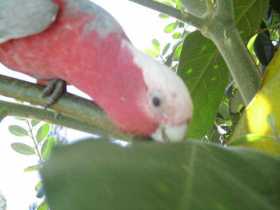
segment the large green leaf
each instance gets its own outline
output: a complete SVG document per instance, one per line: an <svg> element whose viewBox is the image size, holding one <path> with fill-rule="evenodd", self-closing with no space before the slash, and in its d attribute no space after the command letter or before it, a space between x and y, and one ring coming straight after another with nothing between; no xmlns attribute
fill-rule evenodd
<svg viewBox="0 0 280 210"><path fill-rule="evenodd" d="M252 35L256 34L260 26L260 24L263 18L266 17L268 6L268 0L232 0L234 1L235 13L235 18L237 25L238 28L242 37L245 41L246 42L250 39Z"/></svg>
<svg viewBox="0 0 280 210"><path fill-rule="evenodd" d="M185 41L180 60L179 70L179 74L187 84L189 88L193 100L194 110L193 119L188 130L188 136L191 138L201 138L213 124L218 107L223 97L225 87L228 83L228 73L227 68L222 58L211 41L202 36L199 32L194 32L187 37Z"/></svg>
<svg viewBox="0 0 280 210"><path fill-rule="evenodd" d="M126 209L133 210L218 210L278 210L280 205L280 158L266 155L253 150L225 148L221 146L199 142L188 142L177 144L137 143L124 147L103 141L90 140L67 146L56 148L42 170L42 176L50 208L54 210L90 210L94 209L103 210L122 210Z"/></svg>
<svg viewBox="0 0 280 210"><path fill-rule="evenodd" d="M228 83L228 71L224 62L217 49L212 42L205 38L199 32L194 32L185 39L178 70L178 71L189 87L193 99L194 107L194 116L188 132L189 137L194 138L200 138L204 136L213 124L220 103L223 97L225 88ZM255 34L266 11L268 2L265 0L235 0L234 3L235 7L236 21L239 29L243 38L247 41L249 37Z"/></svg>

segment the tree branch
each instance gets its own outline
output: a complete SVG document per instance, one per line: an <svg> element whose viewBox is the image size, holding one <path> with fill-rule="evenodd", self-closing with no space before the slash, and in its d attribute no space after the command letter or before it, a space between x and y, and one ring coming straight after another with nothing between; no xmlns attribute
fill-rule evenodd
<svg viewBox="0 0 280 210"><path fill-rule="evenodd" d="M12 116L18 116L37 119L51 122L60 125L92 133L103 136L122 139L125 140L140 139L140 138L121 132L100 109L93 102L77 96L67 93L56 103L50 108L54 111L45 110L41 108L37 108L29 106L0 101L0 113L5 116L11 115ZM28 82L15 79L0 75L0 95L17 99L18 100L28 102L37 105L42 105L46 104L47 100L41 97L43 86L36 85Z"/></svg>
<svg viewBox="0 0 280 210"><path fill-rule="evenodd" d="M159 12L164 13L170 16L177 18L179 20L185 21L180 10L178 10L175 8L158 2L153 0L128 0L141 5L148 8L155 10Z"/></svg>
<svg viewBox="0 0 280 210"><path fill-rule="evenodd" d="M216 0L217 5L209 15L207 19L207 23L200 29L203 35L212 40L217 47L219 51L223 57L234 80L237 86L246 105L248 105L260 87L261 83L261 78L257 67L253 61L246 48L241 37L234 21L234 6L232 0Z"/></svg>
<svg viewBox="0 0 280 210"><path fill-rule="evenodd" d="M195 27L201 27L202 22L203 24L202 18L200 18L189 13L184 12L179 10L175 8L159 2L152 0L128 0L130 1L148 8L152 9L170 16L189 24Z"/></svg>

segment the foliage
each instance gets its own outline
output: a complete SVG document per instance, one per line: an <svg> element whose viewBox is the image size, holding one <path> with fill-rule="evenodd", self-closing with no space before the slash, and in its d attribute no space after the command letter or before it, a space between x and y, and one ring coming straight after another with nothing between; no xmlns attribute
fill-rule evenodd
<svg viewBox="0 0 280 210"><path fill-rule="evenodd" d="M166 210L174 209L181 210L203 210L207 209L250 210L278 210L280 203L280 179L279 175L280 163L279 157L274 157L246 149L227 148L214 144L210 144L194 141L176 144L155 144L138 142L126 147L106 142L91 139L79 143L55 149L53 155L42 170L42 174L50 205L53 209L68 210L82 209L87 210L93 209L106 210L110 209L119 210L125 209Z"/></svg>
<svg viewBox="0 0 280 210"><path fill-rule="evenodd" d="M52 135L52 131L55 127L45 122L41 122L37 120L31 120L22 118L18 118L18 124L14 124L9 126L10 133L17 137L26 137L30 140L29 144L22 142L17 142L11 144L12 149L19 154L23 155L34 156L38 159L38 164L36 165L29 166L24 169L25 172L32 172L40 170L42 163L49 159L51 153L54 147L54 146L58 144L57 138ZM41 181L39 181L35 189L37 193L37 198L44 198L44 189L42 185ZM48 210L48 208L45 199L39 205L37 209L36 204L34 208L38 210Z"/></svg>
<svg viewBox="0 0 280 210"><path fill-rule="evenodd" d="M280 14L271 0L270 11L267 16L268 0L234 0L235 12L235 22L243 39L256 64L264 73L263 85L249 106L245 107L236 85L220 52L211 41L181 21L172 19L167 14L160 14L160 18L167 21L164 30L173 41L169 43L161 43L154 37L151 49L146 50L149 54L160 59L180 75L189 87L194 103L194 115L189 131L189 136L197 140L176 144L161 144L134 142L124 148L107 142L88 141L53 149L59 142L51 133L53 126L47 123L25 120L26 126L11 125L8 130L17 137L28 137L32 140L29 144L18 142L11 145L15 151L23 155L37 155L40 164L28 167L24 171L42 170L44 185L40 182L36 187L37 197L43 197L45 187L51 207L58 210L85 209L190 209L194 210L205 209L245 209L279 209L280 193L279 189L280 149L279 134L280 130L279 103L280 68L279 61L280 52L275 55L279 43ZM161 0L161 2L183 11L185 5L195 14L203 15L207 0L199 1L200 7L195 10L189 1L171 0ZM263 95L272 109L266 110L260 99ZM45 201L36 208L42 210L49 209ZM266 66L274 56L274 60L268 68ZM42 169L41 164L48 160ZM261 132L266 128L266 132Z"/></svg>
<svg viewBox="0 0 280 210"><path fill-rule="evenodd" d="M268 66L264 76L263 87L259 91L251 103L246 109L241 119L235 129L232 136L232 140L239 138L249 133L262 136L268 136L273 138L280 143L280 106L278 96L279 96L280 88L280 51L278 51L275 55L269 66Z"/></svg>

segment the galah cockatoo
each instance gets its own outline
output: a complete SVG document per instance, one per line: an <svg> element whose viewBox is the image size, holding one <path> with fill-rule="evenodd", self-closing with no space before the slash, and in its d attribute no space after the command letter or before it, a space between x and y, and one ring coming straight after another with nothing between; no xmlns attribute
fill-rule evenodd
<svg viewBox="0 0 280 210"><path fill-rule="evenodd" d="M124 33L118 22L109 14L96 4L87 0L8 0L0 2L0 62L9 68L32 76L41 81L60 79L76 87L89 95L106 113L115 124L123 131L139 135L150 136L159 142L167 138L171 141L179 141L183 139L187 128L187 124L192 116L192 102L187 88L182 80L166 66L156 61L135 48Z"/></svg>

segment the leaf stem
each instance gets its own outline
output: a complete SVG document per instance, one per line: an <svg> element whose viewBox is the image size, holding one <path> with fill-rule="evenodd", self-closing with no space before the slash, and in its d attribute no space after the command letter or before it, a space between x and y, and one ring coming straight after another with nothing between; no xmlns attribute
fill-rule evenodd
<svg viewBox="0 0 280 210"><path fill-rule="evenodd" d="M201 33L212 40L220 52L223 57L236 84L246 105L248 105L260 87L261 83L261 79L260 74L256 66L248 52L245 46L235 25L234 18L234 9L232 0L216 0L216 5L212 13L210 12L204 25L200 29Z"/></svg>
<svg viewBox="0 0 280 210"><path fill-rule="evenodd" d="M40 161L41 164L43 160L43 159L40 152L38 145L38 143L33 133L33 129L29 121L27 120L26 119L27 126L28 124L28 129L31 140L32 139L35 149L37 155Z"/></svg>

